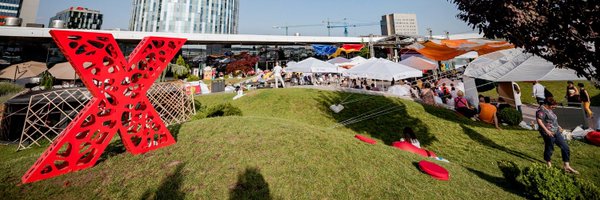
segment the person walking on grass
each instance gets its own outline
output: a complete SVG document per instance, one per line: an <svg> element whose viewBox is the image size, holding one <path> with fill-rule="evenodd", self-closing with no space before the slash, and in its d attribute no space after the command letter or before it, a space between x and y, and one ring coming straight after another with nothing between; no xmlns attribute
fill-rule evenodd
<svg viewBox="0 0 600 200"><path fill-rule="evenodd" d="M580 100L582 104L584 110L586 114L586 117L591 118L593 118L593 113L591 109L590 108L590 98L589 94L585 88L583 83L578 83L579 90L580 94Z"/></svg>
<svg viewBox="0 0 600 200"><path fill-rule="evenodd" d="M568 145L565 139L562 134L563 129L559 126L556 114L554 114L552 110L556 108L557 102L552 98L546 98L536 113L536 120L538 124L540 133L544 141L544 158L549 168L553 165L551 163L551 159L554 149L554 144L560 147L561 151L562 159L564 163L564 170L569 173L580 174L570 166L570 150Z"/></svg>
<svg viewBox="0 0 600 200"><path fill-rule="evenodd" d="M283 68L277 63L275 67L273 68L273 72L275 81L275 85L274 88L278 88L279 86L278 81L280 81L284 89L285 87L285 83L282 77Z"/></svg>
<svg viewBox="0 0 600 200"><path fill-rule="evenodd" d="M536 80L533 86L533 97L535 97L538 104L541 105L543 104L545 97L546 99L545 91L545 87L542 85L537 81Z"/></svg>

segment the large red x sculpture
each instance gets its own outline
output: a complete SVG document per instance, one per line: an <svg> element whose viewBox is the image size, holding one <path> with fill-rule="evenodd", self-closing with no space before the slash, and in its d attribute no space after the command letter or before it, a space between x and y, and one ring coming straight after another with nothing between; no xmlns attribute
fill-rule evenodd
<svg viewBox="0 0 600 200"><path fill-rule="evenodd" d="M140 154L176 143L145 94L166 66L184 44L186 39L154 37L145 37L127 59L123 55L118 45L111 34L102 33L53 30L50 33L60 49L67 58L93 97L73 121L69 124L22 178L23 183L33 182L88 168L94 165L117 132L118 132L127 150L133 154Z"/></svg>

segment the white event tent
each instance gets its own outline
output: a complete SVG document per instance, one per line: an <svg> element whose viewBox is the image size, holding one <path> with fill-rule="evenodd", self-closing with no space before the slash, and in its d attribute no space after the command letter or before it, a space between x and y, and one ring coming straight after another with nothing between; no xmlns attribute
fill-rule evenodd
<svg viewBox="0 0 600 200"><path fill-rule="evenodd" d="M410 67L384 59L372 58L361 64L357 65L350 69L344 72L344 75L365 78L381 80L391 81L392 79L399 80L408 78L421 77L423 76L422 71L414 69Z"/></svg>
<svg viewBox="0 0 600 200"><path fill-rule="evenodd" d="M336 57L334 58L327 61L327 62L331 64L335 64L344 63L351 62L351 60L343 57Z"/></svg>
<svg viewBox="0 0 600 200"><path fill-rule="evenodd" d="M577 77L575 70L555 68L554 64L540 57L529 53L525 53L522 49L507 49L480 56L469 64L465 71L464 75L471 77L497 82L526 81L555 81L578 80L587 80L583 77Z"/></svg>
<svg viewBox="0 0 600 200"><path fill-rule="evenodd" d="M341 63L337 63L334 65L339 66L354 66L358 65L367 61L368 60L360 56L357 56L351 59L347 62Z"/></svg>
<svg viewBox="0 0 600 200"><path fill-rule="evenodd" d="M413 68L419 70L433 70L437 69L438 66L436 62L422 58L416 56L412 56L399 62L399 63Z"/></svg>
<svg viewBox="0 0 600 200"><path fill-rule="evenodd" d="M312 73L340 73L341 71L334 65L311 57L297 63L295 63L285 69L286 72L291 72Z"/></svg>

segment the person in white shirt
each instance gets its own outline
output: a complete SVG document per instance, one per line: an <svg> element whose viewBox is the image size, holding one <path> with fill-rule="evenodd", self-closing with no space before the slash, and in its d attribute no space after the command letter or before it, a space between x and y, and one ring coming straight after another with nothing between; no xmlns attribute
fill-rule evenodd
<svg viewBox="0 0 600 200"><path fill-rule="evenodd" d="M277 88L279 87L278 81L280 81L284 89L285 87L285 83L282 77L283 68L277 63L275 67L274 66L273 71L275 82L275 83L274 87Z"/></svg>
<svg viewBox="0 0 600 200"><path fill-rule="evenodd" d="M545 93L544 95L545 87L542 85L537 81L536 81L533 86L533 97L535 97L539 105L542 105L545 99Z"/></svg>
<svg viewBox="0 0 600 200"><path fill-rule="evenodd" d="M521 96L521 92L520 87L516 82L512 82L513 88L514 99L515 105L518 111L522 114L522 110L521 106L522 106Z"/></svg>

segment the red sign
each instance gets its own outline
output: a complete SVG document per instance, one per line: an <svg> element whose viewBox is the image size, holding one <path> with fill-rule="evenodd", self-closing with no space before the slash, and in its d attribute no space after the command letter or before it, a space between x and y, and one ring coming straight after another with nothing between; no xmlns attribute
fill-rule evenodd
<svg viewBox="0 0 600 200"><path fill-rule="evenodd" d="M84 83L93 97L79 114L62 132L22 178L22 183L29 183L92 167L100 157L117 131L125 147L131 154L139 154L174 144L176 142L154 108L145 95L147 91L184 44L187 39L154 37L145 37L126 60L111 34L103 33L51 30L50 34Z"/></svg>

